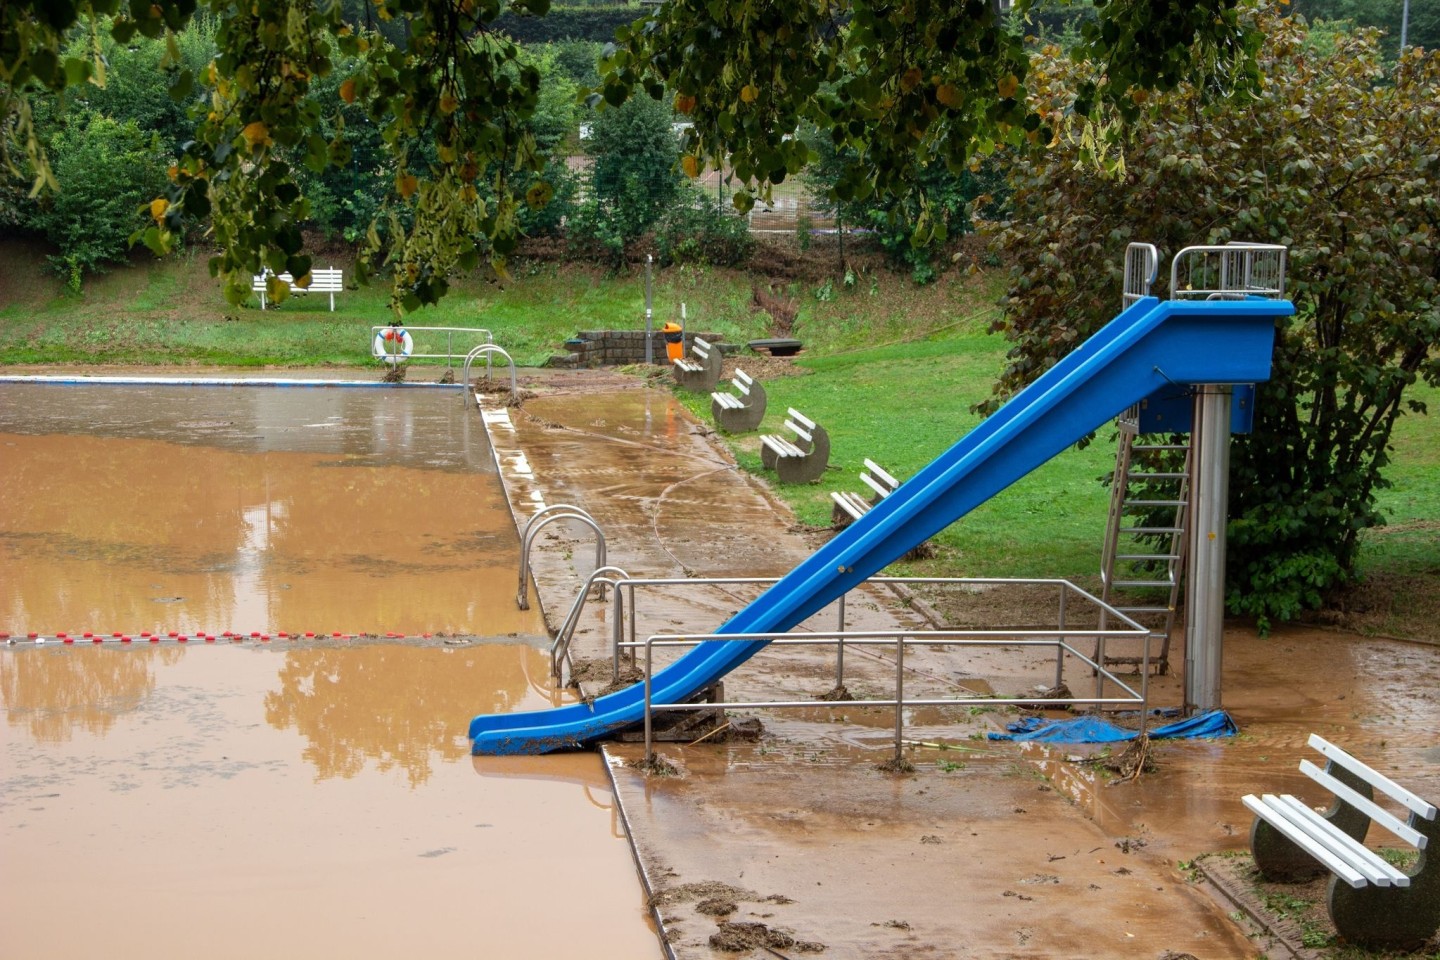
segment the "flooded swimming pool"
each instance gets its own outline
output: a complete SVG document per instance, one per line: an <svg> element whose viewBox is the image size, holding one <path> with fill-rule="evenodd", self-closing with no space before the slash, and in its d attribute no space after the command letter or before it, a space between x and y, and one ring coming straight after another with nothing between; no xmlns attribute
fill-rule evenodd
<svg viewBox="0 0 1440 960"><path fill-rule="evenodd" d="M107 956L552 956L559 938L580 938L591 956L629 958L659 953L598 757L533 758L523 768L470 759L464 725L473 714L554 705L541 619L513 603L518 542L478 419L450 390L0 386L0 632L45 634L52 642L0 648L0 764L0 920L7 955L55 958ZM131 634L138 643L63 645L54 637ZM141 632L192 638L142 642Z"/></svg>

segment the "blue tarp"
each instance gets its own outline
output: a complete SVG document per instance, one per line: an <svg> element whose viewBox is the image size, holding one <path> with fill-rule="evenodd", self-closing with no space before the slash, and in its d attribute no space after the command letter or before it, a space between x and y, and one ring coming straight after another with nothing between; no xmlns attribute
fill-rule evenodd
<svg viewBox="0 0 1440 960"><path fill-rule="evenodd" d="M990 732L987 737L991 740L1066 743L1110 743L1134 740L1139 732L1122 728L1097 717L1085 716L1066 720L1050 720L1038 717L1027 717L1009 724L1006 733ZM1215 710L1183 720L1152 728L1148 732L1151 739L1189 739L1234 736L1239 730L1225 711Z"/></svg>

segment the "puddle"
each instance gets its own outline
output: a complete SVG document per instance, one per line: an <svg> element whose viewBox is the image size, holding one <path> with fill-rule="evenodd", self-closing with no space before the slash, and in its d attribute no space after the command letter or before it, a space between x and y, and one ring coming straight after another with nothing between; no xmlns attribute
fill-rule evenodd
<svg viewBox="0 0 1440 960"><path fill-rule="evenodd" d="M450 392L273 388L53 387L0 386L0 632L268 632L274 643L60 645L0 647L0 921L7 955L54 958L184 956L553 957L557 933L579 935L590 955L618 960L657 955L657 942L598 756L526 758L525 769L479 765L469 758L466 725L474 714L553 706L541 615L514 609L519 545L478 416ZM278 641L279 631L410 636L410 641ZM460 646L418 636L445 633L483 639Z"/></svg>

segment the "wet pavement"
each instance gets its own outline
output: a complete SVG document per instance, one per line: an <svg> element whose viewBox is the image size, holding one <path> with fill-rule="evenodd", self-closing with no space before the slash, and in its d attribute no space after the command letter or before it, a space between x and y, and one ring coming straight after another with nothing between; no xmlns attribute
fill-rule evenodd
<svg viewBox="0 0 1440 960"><path fill-rule="evenodd" d="M1204 957L1254 957L1262 950L1181 866L1199 854L1246 847L1250 817L1239 800L1246 792L1285 791L1323 802L1297 769L1309 732L1320 732L1423 794L1440 795L1439 704L1433 694L1440 667L1435 647L1283 629L1267 640L1235 625L1226 637L1224 699L1243 734L1224 741L1152 743L1158 770L1123 784L1092 760L1111 752L1091 746L1016 745L984 739L1015 716L1012 708L972 705L907 709L904 756L916 769L899 775L878 768L895 754L893 709L829 706L817 701L834 684L834 655L821 648L766 652L725 679L727 699L813 699L817 705L800 711L750 710L766 727L759 742L664 743L657 752L676 769L670 777L643 773L641 744L606 744L605 755L670 957L733 957L734 936L769 938L740 956L798 955L823 945L827 957L1156 957L1170 951ZM667 392L602 386L596 394L571 380L513 410L488 412L509 496L521 521L543 503L575 503L603 521L610 559L636 577L782 574L815 545L813 534L797 532L754 479L738 471L704 426L679 418ZM907 654L907 685L919 695L1024 695L1054 680L1053 660L1016 647L979 651L957 646ZM593 536L577 525L537 541L536 581L552 626L561 619L593 564ZM647 593L639 631L705 631L723 622L754 590L666 588ZM844 681L854 697L890 695L894 659L877 650L847 654ZM912 607L880 589L850 603L851 625L877 629L918 622ZM590 603L575 656L608 658L608 605ZM1183 637L1171 654L1172 672L1151 681L1152 706L1180 704ZM1031 623L1036 604L1023 599L1007 608L1024 612L1012 623ZM811 628L829 627L834 609L812 617ZM1071 664L1067 678L1079 689L1090 683Z"/></svg>

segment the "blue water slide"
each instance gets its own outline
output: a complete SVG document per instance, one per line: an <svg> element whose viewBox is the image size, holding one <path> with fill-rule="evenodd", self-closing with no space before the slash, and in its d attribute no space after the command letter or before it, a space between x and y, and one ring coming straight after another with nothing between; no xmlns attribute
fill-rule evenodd
<svg viewBox="0 0 1440 960"><path fill-rule="evenodd" d="M784 633L1133 404L1169 385L1253 383L1269 379L1276 319L1294 313L1290 302L1273 300L1169 301L1141 298L899 488L719 628L714 633ZM537 754L580 747L643 719L643 683L588 702L550 710L478 716L469 725L474 754L482 755ZM655 703L679 703L712 685L765 646L763 641L704 641L652 678Z"/></svg>

